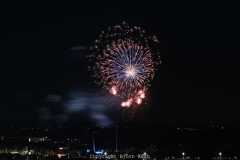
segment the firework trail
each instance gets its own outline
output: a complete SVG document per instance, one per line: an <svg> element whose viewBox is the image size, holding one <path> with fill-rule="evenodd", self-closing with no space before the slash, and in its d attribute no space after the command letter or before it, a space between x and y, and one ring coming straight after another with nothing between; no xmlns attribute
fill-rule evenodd
<svg viewBox="0 0 240 160"><path fill-rule="evenodd" d="M140 27L129 27L127 23L123 22L121 25L117 25L113 27L108 27L107 31L102 31L98 39L95 40L95 44L90 47L91 53L87 57L89 61L88 66L89 71L91 71L91 76L95 78L95 83L101 86L115 96L121 97L123 100L120 106L127 107L140 105L146 96L146 92L150 86L150 82L153 78L157 70L156 65L161 64L159 52L156 48L158 41L156 36L145 36L145 30L141 30Z"/></svg>

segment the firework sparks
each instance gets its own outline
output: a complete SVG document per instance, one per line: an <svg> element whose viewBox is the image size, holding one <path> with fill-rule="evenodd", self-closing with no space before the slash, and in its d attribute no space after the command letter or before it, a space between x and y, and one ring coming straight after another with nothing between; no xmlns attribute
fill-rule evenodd
<svg viewBox="0 0 240 160"><path fill-rule="evenodd" d="M86 57L89 59L89 63L88 69L92 72L91 76L95 78L95 83L102 86L104 89L108 90L113 95L122 97L124 101L122 102L121 106L125 107L129 107L133 105L137 105L141 104L146 95L145 95L147 90L150 86L150 82L153 78L156 70L156 66L161 63L159 54L158 50L154 50L155 44L158 43L156 36L145 36L145 31L140 29L140 27L132 27L131 29L125 21L121 25L117 25L113 27L108 27L107 31L102 31L95 43L96 44L89 48L93 52Z"/></svg>
<svg viewBox="0 0 240 160"><path fill-rule="evenodd" d="M115 86L113 86L110 91L111 94L116 95L117 94L117 90Z"/></svg>

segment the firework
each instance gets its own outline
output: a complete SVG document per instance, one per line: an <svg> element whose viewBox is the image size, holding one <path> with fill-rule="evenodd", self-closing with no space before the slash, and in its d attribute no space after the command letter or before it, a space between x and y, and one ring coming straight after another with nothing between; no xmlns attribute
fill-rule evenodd
<svg viewBox="0 0 240 160"><path fill-rule="evenodd" d="M127 23L123 22L121 25L117 25L113 27L108 27L107 31L102 31L98 39L95 40L95 44L90 47L91 53L87 57L89 61L88 66L89 71L91 71L91 76L95 78L95 83L102 86L104 89L108 90L110 94L120 97L124 100L120 106L127 107L133 106L141 104L145 96L146 92L150 86L150 82L153 78L155 73L157 70L156 66L161 63L160 58L159 52L156 48L158 41L156 36L145 36L145 30L141 30L140 27L129 27Z"/></svg>

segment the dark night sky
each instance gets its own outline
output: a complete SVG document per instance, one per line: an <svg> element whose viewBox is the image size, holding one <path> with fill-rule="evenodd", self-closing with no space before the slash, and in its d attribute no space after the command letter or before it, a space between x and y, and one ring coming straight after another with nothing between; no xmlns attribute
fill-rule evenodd
<svg viewBox="0 0 240 160"><path fill-rule="evenodd" d="M87 106L89 95L93 95L98 89L86 71L85 58L87 51L82 49L91 45L103 29L125 21L131 26L139 26L147 31L150 35L155 34L160 41L160 49L163 62L160 66L155 78L152 83L152 104L150 109L144 113L149 115L148 120L160 122L165 121L175 121L204 122L210 121L239 122L240 107L239 78L239 57L240 16L237 4L223 3L165 3L136 3L123 2L99 3L93 2L63 3L55 2L48 3L22 3L2 4L1 15L1 38L0 51L1 73L0 79L1 83L2 101L0 115L0 121L38 121L45 123L46 117L53 117L58 122L80 119L76 117L89 118L82 113L86 111L90 112ZM76 108L66 113L67 108L74 103ZM75 98L84 97L80 100L69 100L74 91ZM83 110L79 109L82 105L86 106ZM73 47L78 47L75 51Z"/></svg>

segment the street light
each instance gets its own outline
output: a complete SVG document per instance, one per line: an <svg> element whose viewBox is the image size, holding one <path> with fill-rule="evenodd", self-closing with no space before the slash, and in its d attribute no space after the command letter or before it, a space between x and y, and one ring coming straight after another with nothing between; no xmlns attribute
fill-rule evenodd
<svg viewBox="0 0 240 160"><path fill-rule="evenodd" d="M183 151L182 156L183 154L183 158L184 160L184 155L185 153Z"/></svg>
<svg viewBox="0 0 240 160"><path fill-rule="evenodd" d="M221 152L219 154L221 160L221 158L222 153Z"/></svg>
<svg viewBox="0 0 240 160"><path fill-rule="evenodd" d="M106 160L107 156L106 158L107 152L104 152L105 158L105 160Z"/></svg>
<svg viewBox="0 0 240 160"><path fill-rule="evenodd" d="M115 125L116 127L116 153L117 151L117 127L119 126Z"/></svg>

